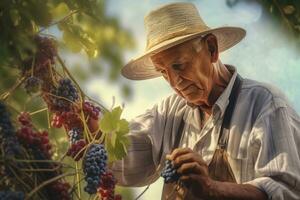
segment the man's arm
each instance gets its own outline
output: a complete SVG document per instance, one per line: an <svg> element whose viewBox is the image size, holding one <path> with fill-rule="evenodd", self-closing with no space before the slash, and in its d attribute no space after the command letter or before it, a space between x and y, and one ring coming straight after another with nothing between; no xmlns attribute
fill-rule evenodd
<svg viewBox="0 0 300 200"><path fill-rule="evenodd" d="M234 183L226 182L213 181L210 191L211 191L208 197L208 199L224 200L267 200L268 198L266 194L255 186L248 184L238 184Z"/></svg>

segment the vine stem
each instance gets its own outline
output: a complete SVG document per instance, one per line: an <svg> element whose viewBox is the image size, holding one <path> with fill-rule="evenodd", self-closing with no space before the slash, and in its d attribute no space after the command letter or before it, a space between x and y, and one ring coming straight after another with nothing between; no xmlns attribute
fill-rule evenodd
<svg viewBox="0 0 300 200"><path fill-rule="evenodd" d="M78 172L78 164L77 161L75 165L76 167L76 177L78 182L77 186L79 198L81 199L81 194L80 179L80 174Z"/></svg>
<svg viewBox="0 0 300 200"><path fill-rule="evenodd" d="M41 112L46 111L49 109L47 108L43 108L41 109L40 109L36 111L29 113L31 116Z"/></svg>
<svg viewBox="0 0 300 200"><path fill-rule="evenodd" d="M80 11L78 10L72 10L71 12L66 15L66 16L59 20L50 24L48 27L42 29L37 33L40 33L49 28L50 27L63 22L67 20L69 19L67 18L69 18L74 14L78 13Z"/></svg>
<svg viewBox="0 0 300 200"><path fill-rule="evenodd" d="M77 173L66 173L62 174L46 181L41 184L37 187L32 190L27 196L25 199L25 200L29 200L34 193L35 193L43 187L55 181L67 176L72 176L76 174Z"/></svg>
<svg viewBox="0 0 300 200"><path fill-rule="evenodd" d="M148 185L135 199L136 200L137 200L149 189L150 185Z"/></svg>
<svg viewBox="0 0 300 200"><path fill-rule="evenodd" d="M18 81L11 87L13 88L11 88L6 92L0 95L0 100L6 101L5 100L21 85L25 80L25 76L22 76L20 80L19 78Z"/></svg>
<svg viewBox="0 0 300 200"><path fill-rule="evenodd" d="M275 0L273 0L273 2L279 11L281 16L283 19L283 20L287 25L290 30L293 31L293 28L289 21L286 17L277 1Z"/></svg>
<svg viewBox="0 0 300 200"><path fill-rule="evenodd" d="M94 102L96 102L103 110L108 111L108 109L106 108L101 104L97 102L91 98L86 95L82 90L78 83L77 83L75 79L69 71L66 66L61 57L57 54L57 58L63 69L74 83L75 83L81 94L81 98L82 97L86 96L87 97Z"/></svg>
<svg viewBox="0 0 300 200"><path fill-rule="evenodd" d="M82 90L79 85L74 78L67 68L61 57L57 54L56 56L63 69L71 79L76 85L79 90L80 90L81 96L85 96L84 92Z"/></svg>
<svg viewBox="0 0 300 200"><path fill-rule="evenodd" d="M29 190L31 188L24 182L23 181L20 177L19 177L15 171L16 170L11 169L13 168L9 166L8 167L10 170L14 175L18 181L22 184Z"/></svg>
<svg viewBox="0 0 300 200"><path fill-rule="evenodd" d="M138 195L135 199L136 200L138 200L149 188L151 184L150 184L141 192L142 193ZM160 169L162 167L160 163L156 168L155 173L157 173ZM156 177L152 177L151 183L152 182L153 182L155 178Z"/></svg>

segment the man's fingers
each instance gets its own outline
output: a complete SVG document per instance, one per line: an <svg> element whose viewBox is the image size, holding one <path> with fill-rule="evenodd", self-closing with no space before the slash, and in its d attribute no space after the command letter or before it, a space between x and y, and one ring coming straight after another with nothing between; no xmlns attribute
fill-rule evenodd
<svg viewBox="0 0 300 200"><path fill-rule="evenodd" d="M187 154L182 154L176 157L173 161L175 167L181 166L184 163L190 162L194 162L195 160L194 155L193 157L193 153L185 153Z"/></svg>
<svg viewBox="0 0 300 200"><path fill-rule="evenodd" d="M174 160L179 156L183 154L194 152L189 148L176 148L171 154L168 158L171 160Z"/></svg>
<svg viewBox="0 0 300 200"><path fill-rule="evenodd" d="M188 163L185 163L180 166L177 170L178 173L181 174L204 174L204 170L202 166L198 165L200 164L196 162L192 162Z"/></svg>
<svg viewBox="0 0 300 200"><path fill-rule="evenodd" d="M200 155L193 153L185 153L187 154L182 154L175 158L174 162L174 166L177 167L183 164L183 163L194 162L198 162L200 166L201 165L206 165L206 164L203 160Z"/></svg>

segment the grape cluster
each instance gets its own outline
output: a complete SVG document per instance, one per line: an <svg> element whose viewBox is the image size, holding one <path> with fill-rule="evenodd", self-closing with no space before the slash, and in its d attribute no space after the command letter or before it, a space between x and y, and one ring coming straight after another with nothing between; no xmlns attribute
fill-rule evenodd
<svg viewBox="0 0 300 200"><path fill-rule="evenodd" d="M46 62L51 62L53 65L55 60L54 59L57 54L57 50L55 42L53 39L46 37L42 37L38 35L35 38L35 43L36 41L38 51L37 52L36 63L39 65L44 65L48 63Z"/></svg>
<svg viewBox="0 0 300 200"><path fill-rule="evenodd" d="M10 119L10 115L5 106L4 103L0 102L0 130L1 135L6 136L11 136L15 135L15 130L12 123Z"/></svg>
<svg viewBox="0 0 300 200"><path fill-rule="evenodd" d="M50 71L51 65L55 63L55 58L57 54L57 50L55 42L52 38L44 37L42 37L38 35L37 35L35 36L34 37L34 42L36 46L36 48L34 52L32 52L33 56L22 62L21 68L23 75L27 76L32 74L36 77L42 80L42 90L47 90L49 93L49 89L53 79L52 78L53 73Z"/></svg>
<svg viewBox="0 0 300 200"><path fill-rule="evenodd" d="M52 90L51 92L53 95L51 98L52 104L54 104L57 108L59 110L65 111L69 111L72 104L72 103L76 102L79 98L78 92L76 88L73 84L70 79L66 78L64 78L59 81L59 84L57 88Z"/></svg>
<svg viewBox="0 0 300 200"><path fill-rule="evenodd" d="M63 200L71 200L71 195L70 197L69 191L71 187L69 183L65 182L63 182L60 180L53 182L50 186L51 193L52 195L52 199Z"/></svg>
<svg viewBox="0 0 300 200"><path fill-rule="evenodd" d="M93 119L98 120L99 116L101 110L100 107L93 105L91 102L85 101L83 105L83 109L85 116L86 116Z"/></svg>
<svg viewBox="0 0 300 200"><path fill-rule="evenodd" d="M31 77L28 77L24 83L24 87L27 93L34 93L38 92L41 88L42 82L42 80L34 76L29 76Z"/></svg>
<svg viewBox="0 0 300 200"><path fill-rule="evenodd" d="M0 102L0 142L2 137L2 142L5 155L9 156L13 156L20 153L20 147L19 143L16 138L16 133L13 125L10 119L10 115L5 106L4 103Z"/></svg>
<svg viewBox="0 0 300 200"><path fill-rule="evenodd" d="M73 127L77 127L81 129L82 131L83 127L83 124L78 113L71 111L66 111L62 112L58 112L54 114L52 118L51 125L56 128L61 128L63 125L67 131L71 130Z"/></svg>
<svg viewBox="0 0 300 200"><path fill-rule="evenodd" d="M121 199L121 196L119 195L115 195L114 192L115 186L117 182L111 171L106 171L105 173L101 175L100 186L98 189L99 194L100 192L101 198L101 199L106 200L114 200Z"/></svg>
<svg viewBox="0 0 300 200"><path fill-rule="evenodd" d="M78 140L75 144L74 142L70 147L67 152L67 156L68 156L72 157L75 161L79 161L82 157L84 153L83 148L85 148L86 144L85 140L81 139L82 140Z"/></svg>
<svg viewBox="0 0 300 200"><path fill-rule="evenodd" d="M23 192L17 191L5 190L7 191L0 191L0 200L24 200L25 196Z"/></svg>
<svg viewBox="0 0 300 200"><path fill-rule="evenodd" d="M161 175L164 179L165 184L166 183L170 183L175 182L179 179L179 175L173 165L171 160L166 160L165 162L165 166L161 174Z"/></svg>
<svg viewBox="0 0 300 200"><path fill-rule="evenodd" d="M69 140L71 144L75 144L78 140L82 139L82 130L80 128L74 127L76 128L72 128L68 133L69 137Z"/></svg>
<svg viewBox="0 0 300 200"><path fill-rule="evenodd" d="M48 133L47 131L35 131L33 128L29 113L23 112L18 116L18 119L21 125L17 132L17 136L19 140L24 146L29 148L35 151L40 151L46 159L50 159L52 154L51 150L52 146L50 143Z"/></svg>
<svg viewBox="0 0 300 200"><path fill-rule="evenodd" d="M85 175L85 180L87 183L86 187L84 189L87 193L91 194L95 194L97 191L97 189L100 185L100 177L105 173L107 165L107 153L102 144L92 144L90 148L88 150L85 158L83 167Z"/></svg>

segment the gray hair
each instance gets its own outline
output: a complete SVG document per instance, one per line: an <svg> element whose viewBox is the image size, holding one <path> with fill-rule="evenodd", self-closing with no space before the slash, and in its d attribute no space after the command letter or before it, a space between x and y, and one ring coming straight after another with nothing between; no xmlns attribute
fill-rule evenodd
<svg viewBox="0 0 300 200"><path fill-rule="evenodd" d="M199 37L198 37L194 39L191 41L192 45L192 47L197 53L201 51L203 46L202 43L202 41L203 37L201 36Z"/></svg>

